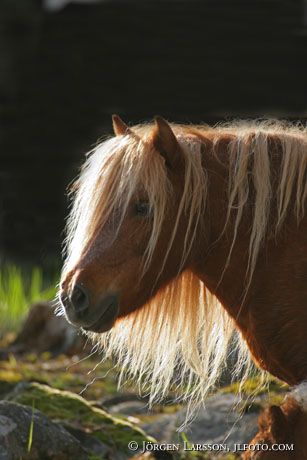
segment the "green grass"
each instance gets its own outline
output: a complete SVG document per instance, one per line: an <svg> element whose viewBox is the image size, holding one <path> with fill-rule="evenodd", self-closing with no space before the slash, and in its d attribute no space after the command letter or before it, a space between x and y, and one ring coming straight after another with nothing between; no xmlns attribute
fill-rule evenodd
<svg viewBox="0 0 307 460"><path fill-rule="evenodd" d="M14 266L6 266L0 270L0 337L9 332L16 332L24 318L31 304L40 301L53 299L56 293L56 278L54 275L53 280L48 280L44 278L42 270L38 266L26 271Z"/></svg>
<svg viewBox="0 0 307 460"><path fill-rule="evenodd" d="M32 403L32 413L30 426L28 439L27 452L30 453L31 451L33 440L33 436L34 418L34 400Z"/></svg>

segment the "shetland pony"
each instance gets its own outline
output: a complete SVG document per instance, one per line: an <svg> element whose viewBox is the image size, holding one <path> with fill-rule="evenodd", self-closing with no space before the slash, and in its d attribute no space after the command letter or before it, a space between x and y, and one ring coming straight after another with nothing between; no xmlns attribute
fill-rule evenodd
<svg viewBox="0 0 307 460"><path fill-rule="evenodd" d="M153 124L139 125L129 129L119 117L113 116L115 136L105 141L91 152L72 191L73 203L68 223L67 255L61 279L60 298L63 311L69 321L100 343L106 357L115 357L120 364L122 378L134 378L141 388L149 393L151 402L164 397L172 386L187 401L190 412L203 401L208 391L218 382L228 354L237 346L237 364L233 371L234 376L242 375L242 369L249 367L249 351L258 366L291 385L299 384L307 378L307 218L305 213L307 190L307 134L303 127L273 121L232 123L214 127L171 125L158 116Z"/></svg>

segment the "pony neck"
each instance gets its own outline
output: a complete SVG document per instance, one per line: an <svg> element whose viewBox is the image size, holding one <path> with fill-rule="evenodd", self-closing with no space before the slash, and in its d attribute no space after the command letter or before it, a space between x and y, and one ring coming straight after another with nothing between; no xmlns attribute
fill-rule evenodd
<svg viewBox="0 0 307 460"><path fill-rule="evenodd" d="M207 209L198 235L193 253L194 260L192 270L218 299L239 328L257 364L274 375L290 384L297 384L307 378L307 352L306 348L307 332L306 300L307 296L307 266L302 259L302 247L307 247L307 219L303 218L299 226L293 214L285 220L287 233L283 231L277 238L266 238L259 252L251 281L247 282L248 259L251 231L252 204L247 206L238 229L237 236L229 258L233 237L233 220L231 215L229 223L225 231L225 218L228 206L228 148L231 137L223 137L214 147L208 148L208 140L203 141L203 163L208 179ZM209 244L204 243L204 231L209 233Z"/></svg>
<svg viewBox="0 0 307 460"><path fill-rule="evenodd" d="M214 143L210 138L202 138L202 161L208 184L206 210L203 220L199 226L199 233L193 255L194 261L193 270L205 284L208 289L218 298L231 316L241 324L245 313L242 309L242 302L245 295L246 276L248 260L247 253L248 253L249 235L243 233L247 223L242 222L242 226L232 249L233 230L230 225L225 230L228 200L228 151L229 143L233 138L229 136L223 136L219 141Z"/></svg>

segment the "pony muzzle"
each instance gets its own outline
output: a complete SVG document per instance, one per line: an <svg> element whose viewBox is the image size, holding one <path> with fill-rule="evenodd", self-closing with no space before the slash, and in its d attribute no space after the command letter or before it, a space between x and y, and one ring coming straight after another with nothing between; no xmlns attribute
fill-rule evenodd
<svg viewBox="0 0 307 460"><path fill-rule="evenodd" d="M65 310L66 317L69 322L76 327L82 328L87 331L98 332L105 332L111 329L119 313L119 302L118 295L114 293L109 293L100 297L98 301L96 302L91 301L91 295L83 285L75 284L72 290L69 294L64 291L63 290L60 296L61 302Z"/></svg>

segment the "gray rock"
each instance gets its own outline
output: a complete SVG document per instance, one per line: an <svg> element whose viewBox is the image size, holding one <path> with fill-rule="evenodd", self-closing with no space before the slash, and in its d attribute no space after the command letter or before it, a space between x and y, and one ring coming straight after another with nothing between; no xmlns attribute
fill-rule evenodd
<svg viewBox="0 0 307 460"><path fill-rule="evenodd" d="M109 407L108 411L113 414L133 415L146 414L148 413L148 407L146 403L141 401L127 401Z"/></svg>
<svg viewBox="0 0 307 460"><path fill-rule="evenodd" d="M139 395L134 393L118 393L118 394L110 396L111 395L106 395L100 399L99 403L101 406L109 408L116 405L126 402L141 402L145 405L148 405L148 397Z"/></svg>
<svg viewBox="0 0 307 460"><path fill-rule="evenodd" d="M76 328L70 325L63 316L55 316L56 308L52 302L39 302L32 305L20 331L15 340L8 349L7 353L11 352L15 353L25 353L33 351L38 354L48 351L55 355L63 353L70 355L77 353L82 352L86 341L84 337L80 335Z"/></svg>
<svg viewBox="0 0 307 460"><path fill-rule="evenodd" d="M98 457L102 459L109 458L111 450L110 451L110 446L108 446L95 437L88 433L82 430L73 427L67 424L63 424L64 428L76 438L81 444L87 452Z"/></svg>
<svg viewBox="0 0 307 460"><path fill-rule="evenodd" d="M204 409L200 410L197 416L186 431L188 439L192 442L199 443L205 443L212 444L217 443L221 444L226 443L232 448L235 443L244 443L250 441L257 431L257 425L258 413L247 413L240 415L235 409L237 399L236 395L230 394L220 394L209 398ZM185 412L178 415L179 426L184 420Z"/></svg>
<svg viewBox="0 0 307 460"><path fill-rule="evenodd" d="M172 442L173 439L176 439L176 443L178 440L178 436L177 429L179 426L178 418L181 411L176 413L170 414L162 414L159 416L155 416L153 421L148 423L144 423L140 425L143 430L150 435L154 437L160 442Z"/></svg>
<svg viewBox="0 0 307 460"><path fill-rule="evenodd" d="M241 415L234 409L237 401L236 396L232 394L218 394L209 398L206 402L205 408L201 409L195 418L184 431L188 439L191 443L209 444L222 444L226 443L232 452L235 443L244 443L250 441L257 431L257 424L258 414L253 412ZM172 414L163 414L152 422L140 425L146 432L162 442L181 442L181 437L178 429L185 420L186 412L184 409Z"/></svg>
<svg viewBox="0 0 307 460"><path fill-rule="evenodd" d="M74 459L83 460L87 460L88 456L81 445L75 437L74 437L60 425L52 422L39 411L16 403L5 401L0 401L0 460L18 460L21 458L24 460L69 460ZM33 434L30 449L28 447L30 436L30 429L32 423L33 429Z"/></svg>

